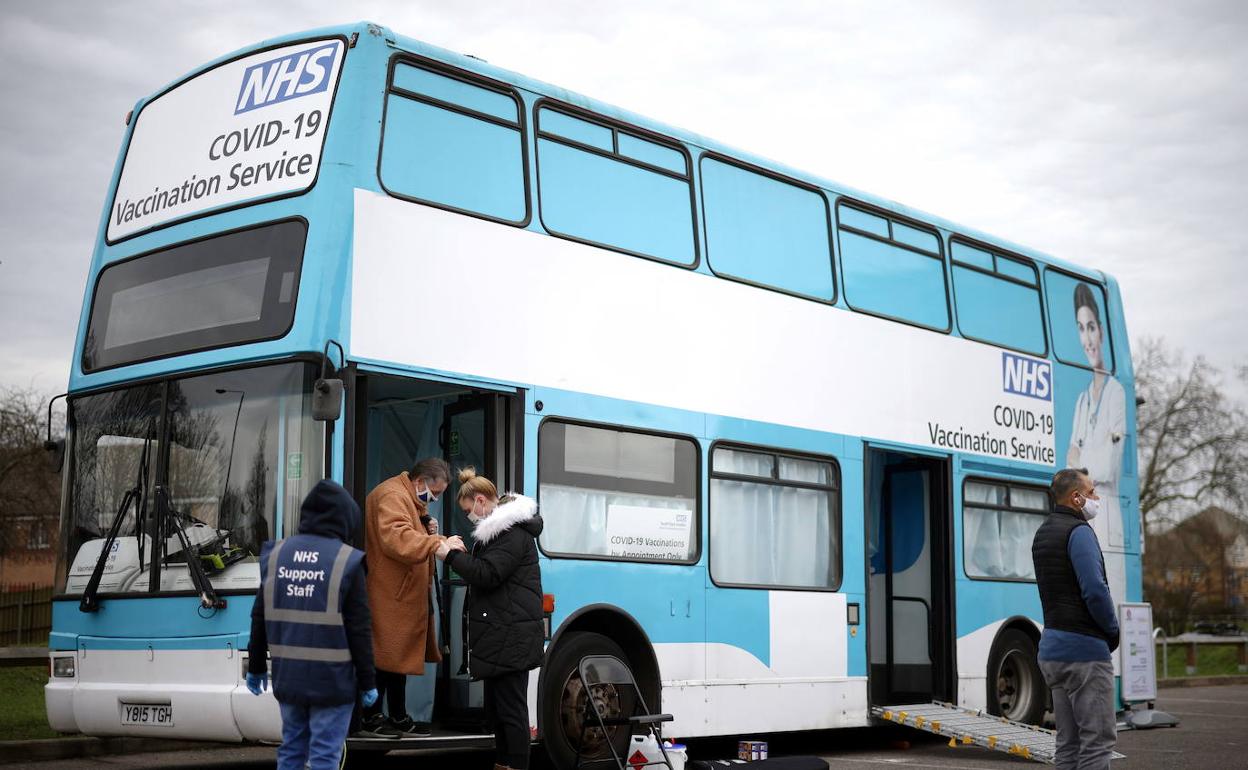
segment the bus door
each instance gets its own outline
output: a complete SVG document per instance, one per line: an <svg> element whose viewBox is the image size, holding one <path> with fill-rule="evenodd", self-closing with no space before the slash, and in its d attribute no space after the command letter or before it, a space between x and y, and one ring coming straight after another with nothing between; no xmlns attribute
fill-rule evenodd
<svg viewBox="0 0 1248 770"><path fill-rule="evenodd" d="M385 480L409 469L416 459L442 456L452 467L451 485L429 509L445 535L459 534L471 546L471 526L455 504L455 470L470 464L504 489L518 489L520 400L518 395L486 392L461 385L356 370L352 375L345 437L348 447L345 479L363 509L368 492ZM435 612L430 618L436 625L447 660L436 666L427 666L427 675L410 677L407 686L407 712L418 721L434 721L439 726L478 731L481 727L481 685L470 687L462 659L462 617L464 586L452 575L443 575L441 563L437 573L444 578L434 588L435 611L447 606L449 613ZM365 546L362 534L357 546Z"/></svg>
<svg viewBox="0 0 1248 770"><path fill-rule="evenodd" d="M520 479L516 438L519 434L519 414L514 396L489 393L465 396L445 408L440 440L444 458L452 468L452 479L443 496L441 531L447 536L460 535L470 551L474 543L472 525L457 505L459 469L469 465L496 484L501 495L509 491L518 491ZM443 724L479 731L484 723L482 682L470 682L465 657L465 621L464 608L467 586L454 572L439 565L441 606L445 608L442 640L445 661L441 667L435 713Z"/></svg>
<svg viewBox="0 0 1248 770"><path fill-rule="evenodd" d="M879 705L953 700L951 552L951 525L947 459L878 449L867 449L867 480L869 604L868 629L871 702Z"/></svg>

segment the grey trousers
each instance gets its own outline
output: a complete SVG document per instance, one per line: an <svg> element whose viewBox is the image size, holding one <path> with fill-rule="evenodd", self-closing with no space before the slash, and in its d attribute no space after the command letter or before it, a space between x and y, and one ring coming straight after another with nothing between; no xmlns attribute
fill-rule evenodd
<svg viewBox="0 0 1248 770"><path fill-rule="evenodd" d="M1108 770L1116 738L1115 692L1112 662L1106 661L1074 662L1039 661L1039 665L1052 694L1057 731L1055 765L1060 770Z"/></svg>

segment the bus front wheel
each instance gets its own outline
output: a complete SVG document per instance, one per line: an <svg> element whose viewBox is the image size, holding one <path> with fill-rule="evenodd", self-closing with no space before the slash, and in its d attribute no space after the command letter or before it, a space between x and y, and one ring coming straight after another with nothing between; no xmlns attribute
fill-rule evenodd
<svg viewBox="0 0 1248 770"><path fill-rule="evenodd" d="M623 729L612 730L613 735L606 735L598 728L582 729L588 692L580 680L578 669L581 658L590 655L612 655L627 663L629 659L619 644L603 634L582 631L568 634L545 663L547 685L541 708L544 746L555 768L573 768L576 763L577 745L581 746L581 760L609 758L611 754L607 741L615 740L617 751L625 750L630 738ZM612 688L604 687L598 691L599 705L605 716L621 716L622 693L617 693Z"/></svg>
<svg viewBox="0 0 1248 770"><path fill-rule="evenodd" d="M1011 628L1003 631L996 640L989 659L988 674L988 700L989 712L1017 722L1036 725L1041 722L1046 707L1047 689L1037 662L1037 648L1029 635L1019 629Z"/></svg>

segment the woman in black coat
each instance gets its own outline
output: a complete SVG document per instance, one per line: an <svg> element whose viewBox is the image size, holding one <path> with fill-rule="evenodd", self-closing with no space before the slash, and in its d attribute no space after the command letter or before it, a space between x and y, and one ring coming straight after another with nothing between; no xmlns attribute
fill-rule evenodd
<svg viewBox="0 0 1248 770"><path fill-rule="evenodd" d="M484 680L484 707L496 736L496 769L527 770L529 758L530 735L527 699L529 672L542 663L544 635L541 579L535 540L544 526L533 499L517 495L500 499L494 484L467 467L459 472L458 503L474 524L472 553L441 546L437 555L469 584L465 608L468 619L468 671L472 679Z"/></svg>

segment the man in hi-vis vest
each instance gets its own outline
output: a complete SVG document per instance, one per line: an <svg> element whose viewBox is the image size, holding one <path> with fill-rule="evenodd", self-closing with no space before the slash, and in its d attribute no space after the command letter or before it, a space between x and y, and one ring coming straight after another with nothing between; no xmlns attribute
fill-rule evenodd
<svg viewBox="0 0 1248 770"><path fill-rule="evenodd" d="M273 691L282 713L282 740L277 759L277 770L336 769L357 697L365 707L376 701L370 617L362 552L350 546L363 521L360 509L347 491L336 483L325 479L314 487L302 504L298 534L280 541L264 543L260 554L261 588L253 607L246 687L257 696L268 686L266 653L271 653L273 664Z"/></svg>

